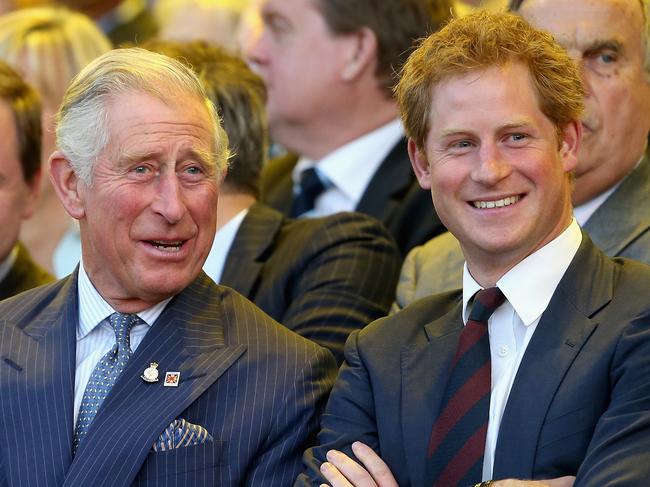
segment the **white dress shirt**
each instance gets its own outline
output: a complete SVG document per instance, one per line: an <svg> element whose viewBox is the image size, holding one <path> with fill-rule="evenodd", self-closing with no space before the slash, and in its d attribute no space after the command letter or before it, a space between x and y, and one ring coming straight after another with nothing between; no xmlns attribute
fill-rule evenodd
<svg viewBox="0 0 650 487"><path fill-rule="evenodd" d="M314 209L304 214L305 217L311 217L324 216L343 211L352 211L356 208L373 176L385 158L405 134L401 122L398 118L360 137L337 149L320 160L316 161L301 157L291 173L294 184L294 193L299 192L299 184L302 172L311 167L315 167L326 188L316 199Z"/></svg>
<svg viewBox="0 0 650 487"><path fill-rule="evenodd" d="M85 271L82 260L79 267L78 285L79 319L76 336L76 360L74 402L74 424L75 426L79 410L87 384L94 369L99 361L114 345L116 340L114 331L107 318L116 311L108 304L95 288ZM130 349L134 352L142 341L145 335L171 299L170 298L136 314L145 323L138 323L132 327L130 335ZM151 361L156 361L154 356Z"/></svg>
<svg viewBox="0 0 650 487"><path fill-rule="evenodd" d="M249 210L247 207L232 218L216 232L210 252L203 266L203 270L214 282L219 283L222 275L226 259L240 226L243 220L246 216Z"/></svg>
<svg viewBox="0 0 650 487"><path fill-rule="evenodd" d="M501 420L515 376L529 342L560 281L576 253L582 240L582 233L574 218L568 228L552 241L523 260L510 270L496 283L506 297L506 301L494 313L488 323L491 358L491 392L489 418L483 466L483 480L492 479L495 449ZM465 263L463 278L463 322L467 322L470 310L469 301L482 287L472 278Z"/></svg>
<svg viewBox="0 0 650 487"><path fill-rule="evenodd" d="M15 245L11 252L9 254L0 264L0 283L8 275L16 260L18 252L18 245Z"/></svg>

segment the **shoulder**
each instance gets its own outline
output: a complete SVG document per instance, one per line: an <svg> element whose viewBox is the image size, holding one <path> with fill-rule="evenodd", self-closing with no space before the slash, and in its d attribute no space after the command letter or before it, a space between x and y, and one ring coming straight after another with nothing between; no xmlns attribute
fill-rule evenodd
<svg viewBox="0 0 650 487"><path fill-rule="evenodd" d="M440 318L457 309L460 310L460 305L462 298L462 290L456 290L439 294L425 297L414 302L404 309L392 315L377 320L360 330L358 337L359 346L366 348L379 348L399 351L402 346L415 344L425 338L425 328Z"/></svg>
<svg viewBox="0 0 650 487"><path fill-rule="evenodd" d="M215 284L208 276L202 273L184 292L179 295L180 299L176 301L175 305L185 309L190 301L198 303L197 312L206 314L205 319L219 321L224 329L226 342L230 344L244 344L252 354L272 356L279 360L283 356L297 358L301 361L306 361L315 356L320 356L325 350L315 343L300 336L277 322L241 294L231 288Z"/></svg>
<svg viewBox="0 0 650 487"><path fill-rule="evenodd" d="M60 309L70 296L73 296L76 290L71 287L70 276L58 281L31 289L4 300L0 301L0 318L13 322L21 328L26 325L38 316L49 311Z"/></svg>

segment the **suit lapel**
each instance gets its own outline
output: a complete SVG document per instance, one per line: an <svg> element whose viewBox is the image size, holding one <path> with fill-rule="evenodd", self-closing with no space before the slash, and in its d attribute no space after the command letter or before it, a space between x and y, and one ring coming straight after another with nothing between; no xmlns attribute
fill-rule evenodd
<svg viewBox="0 0 650 487"><path fill-rule="evenodd" d="M283 223L283 215L260 204L254 204L242 222L227 256L220 281L223 285L231 287L252 300L254 299L256 284L268 253Z"/></svg>
<svg viewBox="0 0 650 487"><path fill-rule="evenodd" d="M194 283L172 300L148 333L97 413L87 437L81 445L69 471L65 485L79 485L92 479L95 486L126 486L132 483L154 442L166 427L186 409L234 363L245 351L245 345L228 345L221 300L214 297L218 291L203 273ZM160 382L147 384L140 376L153 360L159 364ZM163 387L166 371L180 372L179 387Z"/></svg>
<svg viewBox="0 0 650 487"><path fill-rule="evenodd" d="M413 177L408 155L406 139L401 139L384 160L370 181L355 211L368 214L385 223L391 220L393 214L399 207L404 195L410 188Z"/></svg>
<svg viewBox="0 0 650 487"><path fill-rule="evenodd" d="M406 347L401 351L402 397L402 415L404 454L409 471L412 475L410 485L424 485L426 472L426 454L434 421L439 412L440 402L443 396L451 361L455 352L462 326L461 302L450 311L424 327L429 342Z"/></svg>
<svg viewBox="0 0 650 487"><path fill-rule="evenodd" d="M639 165L630 173L613 194L611 194L585 224L584 229L588 232L594 243L608 255L613 256L619 255L640 235L650 229L650 205L648 197L650 193L650 159L647 155Z"/></svg>
<svg viewBox="0 0 650 487"><path fill-rule="evenodd" d="M4 433L11 441L11 448L3 449L9 464L26 469L17 473L18 477L40 485L60 485L70 464L73 424L73 408L76 341L76 325L78 321L76 279L76 273L58 291L51 303L30 323L22 330L11 323L4 323L0 329L0 354L3 358L1 378L3 394L1 399Z"/></svg>
<svg viewBox="0 0 650 487"><path fill-rule="evenodd" d="M582 348L598 325L598 321L591 318L612 299L613 266L583 232L583 241L577 254L561 281L540 321L526 350L513 384L500 426L495 456L493 478L498 479L508 477L533 478L535 454L542 426L549 408L565 375ZM522 435L522 425L526 426Z"/></svg>

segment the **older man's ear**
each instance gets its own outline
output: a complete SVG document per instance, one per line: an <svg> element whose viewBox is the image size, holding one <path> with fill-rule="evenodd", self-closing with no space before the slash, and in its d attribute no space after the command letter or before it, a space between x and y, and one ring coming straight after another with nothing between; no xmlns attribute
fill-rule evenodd
<svg viewBox="0 0 650 487"><path fill-rule="evenodd" d="M61 151L55 151L50 157L49 161L50 175L50 179L57 194L64 207L71 217L78 220L84 217L85 213L82 198L79 192L79 185L83 184L79 179L71 167L70 163Z"/></svg>

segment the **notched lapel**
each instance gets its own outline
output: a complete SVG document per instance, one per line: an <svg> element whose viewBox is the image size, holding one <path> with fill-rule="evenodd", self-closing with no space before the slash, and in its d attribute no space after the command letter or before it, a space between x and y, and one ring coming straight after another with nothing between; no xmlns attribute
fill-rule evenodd
<svg viewBox="0 0 650 487"><path fill-rule="evenodd" d="M593 244L583 231L583 241L576 256L563 277L546 310L543 314L523 357L511 389L500 427L495 455L493 478L533 478L534 460L541 429L551 404L567 372L585 344L598 326L597 312L607 305L612 299L613 265ZM525 425L525 434L522 434L522 425Z"/></svg>
<svg viewBox="0 0 650 487"><path fill-rule="evenodd" d="M427 343L404 347L401 353L402 395L402 414L404 453L409 470L412 474L410 485L424 485L426 468L426 454L433 423L438 414L441 400L447 381L448 369L456 349L460 333L462 329L461 305L456 305L451 311L425 326L425 332L428 339Z"/></svg>

